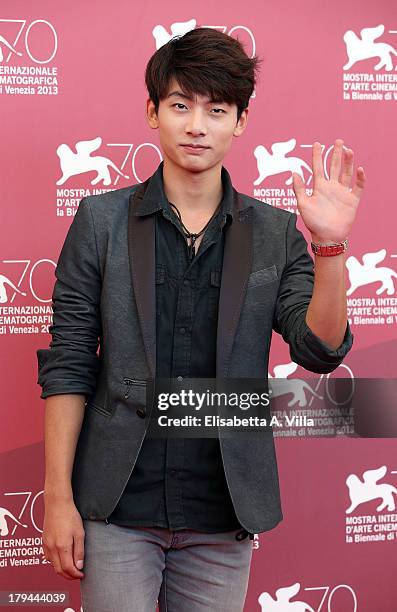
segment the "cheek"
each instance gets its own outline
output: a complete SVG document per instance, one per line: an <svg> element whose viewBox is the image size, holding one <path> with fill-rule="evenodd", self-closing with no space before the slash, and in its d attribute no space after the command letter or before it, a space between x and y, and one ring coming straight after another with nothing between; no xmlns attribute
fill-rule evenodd
<svg viewBox="0 0 397 612"><path fill-rule="evenodd" d="M223 126L218 130L217 131L217 136L219 143L221 147L226 148L231 144L233 137L233 130L229 127L231 126Z"/></svg>
<svg viewBox="0 0 397 612"><path fill-rule="evenodd" d="M180 136L183 132L183 126L178 123L177 121L173 121L173 122L165 126L162 131L162 135L165 140L166 138L170 145L171 144L176 142L180 142Z"/></svg>
<svg viewBox="0 0 397 612"><path fill-rule="evenodd" d="M163 127L163 128L160 133L159 136L160 141L163 146L172 146L172 145L176 139L175 132L175 128L174 130L169 127Z"/></svg>

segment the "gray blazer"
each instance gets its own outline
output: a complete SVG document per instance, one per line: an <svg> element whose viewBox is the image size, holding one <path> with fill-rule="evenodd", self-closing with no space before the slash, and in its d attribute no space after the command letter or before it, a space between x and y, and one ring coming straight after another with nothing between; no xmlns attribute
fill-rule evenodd
<svg viewBox="0 0 397 612"><path fill-rule="evenodd" d="M85 413L74 459L72 485L75 504L83 518L102 520L109 516L116 505L132 472L148 426L146 415L146 379L155 377L156 351L155 244L153 215L139 217L135 208L145 194L150 178L143 183L82 199L69 229L59 257L53 294L53 323L49 329L52 336L50 348L38 349L38 383L42 388L41 398L63 393L80 393L86 396ZM217 377L258 378L267 380L269 352L273 328L288 343L291 359L308 370L319 373L330 373L340 364L352 345L353 337L348 323L343 344L335 351L313 333L304 321L314 284L313 262L304 235L296 228L296 215L233 190L235 219L226 233L220 295L217 335ZM220 445L227 482L238 519L247 532L258 533L272 529L282 518L277 466L273 435L267 431L252 431L242 436L226 437L219 431Z"/></svg>

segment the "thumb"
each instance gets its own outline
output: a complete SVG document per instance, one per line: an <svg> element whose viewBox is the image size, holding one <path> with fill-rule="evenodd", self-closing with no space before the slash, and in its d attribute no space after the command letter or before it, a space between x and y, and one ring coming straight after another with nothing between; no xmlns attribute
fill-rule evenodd
<svg viewBox="0 0 397 612"><path fill-rule="evenodd" d="M292 173L293 183L293 187L298 201L303 201L306 195L306 192L305 185L300 175L294 172Z"/></svg>
<svg viewBox="0 0 397 612"><path fill-rule="evenodd" d="M80 570L82 570L84 563L84 536L75 536L74 543L74 551L73 555L75 566Z"/></svg>

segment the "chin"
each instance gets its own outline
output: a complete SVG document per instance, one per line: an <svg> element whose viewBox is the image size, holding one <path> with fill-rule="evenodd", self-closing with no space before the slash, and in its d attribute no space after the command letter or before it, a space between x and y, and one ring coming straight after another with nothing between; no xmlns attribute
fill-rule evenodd
<svg viewBox="0 0 397 612"><path fill-rule="evenodd" d="M202 172L207 170L213 166L207 163L206 164L202 163L194 163L192 164L187 164L184 166L186 170L188 170L193 173Z"/></svg>
<svg viewBox="0 0 397 612"><path fill-rule="evenodd" d="M211 167L211 164L204 160L198 157L192 157L192 159L185 159L187 158L182 159L178 156L179 157L171 158L173 163L184 169L188 170L192 172L196 172L205 170Z"/></svg>

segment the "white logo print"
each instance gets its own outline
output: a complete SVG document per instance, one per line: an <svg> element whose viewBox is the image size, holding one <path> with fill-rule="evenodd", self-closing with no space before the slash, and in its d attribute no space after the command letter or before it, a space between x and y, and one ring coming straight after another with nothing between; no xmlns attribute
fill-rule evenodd
<svg viewBox="0 0 397 612"><path fill-rule="evenodd" d="M11 43L5 36L0 34L0 62L8 63L13 56L28 56L33 63L40 64L47 64L52 61L56 54L58 46L58 40L56 31L53 25L49 21L42 19L37 19L29 22L25 19L0 19L0 26L3 30L11 28L15 30L15 26L18 29ZM40 36L40 38L47 47L48 44L48 56L44 56L36 57L33 53L34 44L33 40L35 36ZM17 46L23 49L24 53L17 50ZM5 53L8 49L8 54Z"/></svg>
<svg viewBox="0 0 397 612"><path fill-rule="evenodd" d="M365 253L362 258L362 265L357 258L353 256L349 256L346 261L346 266L349 274L350 286L346 293L348 297L358 288L376 282L380 282L381 286L375 291L378 296L386 291L388 295L393 295L395 291L393 278L397 278L397 273L392 269L386 266L376 267L376 264L384 260L386 256L386 249L381 249L376 252Z"/></svg>
<svg viewBox="0 0 397 612"><path fill-rule="evenodd" d="M328 584L322 584L303 588L309 595L312 599L315 595L317 602L314 609L310 604L302 600L291 601L291 598L298 594L301 588L301 584L298 582L286 587L281 587L276 590L276 600L266 591L260 594L258 601L261 607L261 612L318 612L325 609L329 611L334 610L333 601L334 596L339 592L347 592L350 596L352 603L351 607L345 607L344 610L357 610L357 595L349 584L337 584L332 586Z"/></svg>
<svg viewBox="0 0 397 612"><path fill-rule="evenodd" d="M288 407L294 406L298 403L300 407L306 407L307 405L306 393L319 399L324 399L322 395L317 394L307 382L296 378L289 380L288 376L296 371L299 365L292 361L288 363L279 365L274 367L274 377L268 372L269 378L284 379L281 381L274 381L274 383L269 382L269 389L271 389L271 394L273 398L282 396L289 393L292 394L292 399L287 403Z"/></svg>
<svg viewBox="0 0 397 612"><path fill-rule="evenodd" d="M7 41L1 34L0 36L0 62L4 62L3 46L7 48L10 52L15 54L22 57L22 53L16 50L14 46Z"/></svg>
<svg viewBox="0 0 397 612"><path fill-rule="evenodd" d="M9 278L2 274L0 274L0 303L4 304L8 302L8 298L6 289L5 285L9 285L13 290L23 296L26 296L27 294L19 289L19 288L15 286Z"/></svg>
<svg viewBox="0 0 397 612"><path fill-rule="evenodd" d="M296 601L292 602L289 600L298 593L300 589L300 584L298 582L288 587L282 587L276 590L276 601L268 592L264 592L259 596L258 601L261 607L262 612L285 612L289 611L294 612L315 612L315 610L308 604L303 601Z"/></svg>
<svg viewBox="0 0 397 612"><path fill-rule="evenodd" d="M9 511L5 508L4 507L0 507L0 536L7 536L9 535L9 531L8 524L6 518L7 517L11 518L14 522L23 527L25 528L29 527L27 525L22 523Z"/></svg>
<svg viewBox="0 0 397 612"><path fill-rule="evenodd" d="M168 32L163 25L157 25L153 28L152 33L156 43L156 51L165 44L172 38L177 35L183 35L192 30L196 28L196 22L195 18L185 22L177 22L173 23L170 27L171 33Z"/></svg>
<svg viewBox="0 0 397 612"><path fill-rule="evenodd" d="M363 473L363 481L355 474L351 474L346 478L346 482L349 492L351 504L345 513L349 514L361 504L375 499L379 498L383 501L375 508L378 512L382 511L386 506L389 511L395 511L395 504L393 494L397 494L397 488L390 484L386 483L378 483L378 480L384 477L387 471L386 465L376 469L368 470Z"/></svg>
<svg viewBox="0 0 397 612"><path fill-rule="evenodd" d="M256 157L259 176L253 183L255 186L260 184L267 178L285 172L290 172L290 176L286 179L285 184L292 185L292 173L295 172L304 180L303 171L305 168L311 178L312 171L309 165L302 159L298 157L285 157L296 147L296 139L293 138L287 141L273 143L270 153L264 145L258 145L254 150L254 156Z"/></svg>
<svg viewBox="0 0 397 612"><path fill-rule="evenodd" d="M384 32L384 25L381 24L375 27L363 28L360 33L361 38L356 35L356 33L351 30L346 31L343 37L346 47L348 57L348 61L343 67L344 70L348 70L357 62L375 57L379 58L379 62L373 68L378 71L383 68L388 71L393 70L393 65L391 55L397 56L397 52L390 44L382 42L375 42Z"/></svg>
<svg viewBox="0 0 397 612"><path fill-rule="evenodd" d="M67 144L60 144L57 149L57 155L59 156L62 173L62 177L55 183L62 186L70 177L93 171L97 172L97 176L90 181L93 186L102 181L105 186L112 184L109 168L112 168L118 175L128 179L129 177L121 172L113 162L109 158L102 156L91 156L91 153L97 150L102 145L102 138L98 137L91 140L77 142L75 146L76 152L75 154Z"/></svg>

